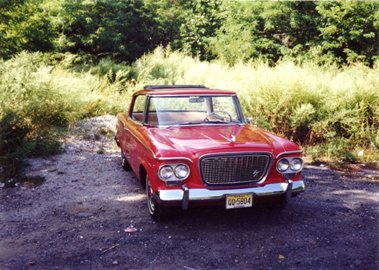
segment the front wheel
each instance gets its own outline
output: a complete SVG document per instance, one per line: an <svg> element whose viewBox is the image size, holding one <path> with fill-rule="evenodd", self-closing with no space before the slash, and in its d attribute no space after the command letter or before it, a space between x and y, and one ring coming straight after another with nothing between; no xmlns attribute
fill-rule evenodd
<svg viewBox="0 0 379 270"><path fill-rule="evenodd" d="M147 203L149 212L151 216L154 220L159 221L167 220L171 215L171 208L166 206L161 205L157 203L153 196L153 192L149 181L148 176L146 176L146 185Z"/></svg>

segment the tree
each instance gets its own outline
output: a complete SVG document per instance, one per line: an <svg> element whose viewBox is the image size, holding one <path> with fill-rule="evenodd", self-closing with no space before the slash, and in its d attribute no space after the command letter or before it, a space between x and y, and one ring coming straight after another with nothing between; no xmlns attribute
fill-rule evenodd
<svg viewBox="0 0 379 270"><path fill-rule="evenodd" d="M83 51L100 56L108 55L121 60L132 61L139 57L146 52L155 48L159 43L159 34L155 30L157 27L157 23L154 19L154 13L146 8L143 1L129 0L105 1L107 0L89 1L67 0L64 5L64 14L61 27L62 38L60 44L62 50L69 50L73 52Z"/></svg>
<svg viewBox="0 0 379 270"><path fill-rule="evenodd" d="M372 65L374 61L379 59L379 4L375 2L347 1L335 2L317 2L317 10L321 17L319 28L321 35L323 52L336 59L337 63L350 63L360 61Z"/></svg>
<svg viewBox="0 0 379 270"><path fill-rule="evenodd" d="M181 35L184 49L189 52L194 56L198 57L202 60L209 60L215 57L214 56L211 51L209 45L210 38L214 37L217 29L219 29L221 25L221 19L220 10L221 0L196 0L192 2L191 11L187 11L185 23L181 27Z"/></svg>
<svg viewBox="0 0 379 270"><path fill-rule="evenodd" d="M216 37L212 39L212 47L214 54L232 64L239 60L246 61L250 59L261 59L273 63L282 57L288 55L303 53L308 49L313 46L318 36L317 24L318 16L313 2L256 2L235 1L231 2L223 2L222 11L225 15L220 28L217 32Z"/></svg>
<svg viewBox="0 0 379 270"><path fill-rule="evenodd" d="M22 50L35 51L51 51L53 48L53 41L55 37L54 30L44 8L43 2L36 0L24 0L10 1L2 0L0 3L0 57L5 58L9 58L14 54Z"/></svg>

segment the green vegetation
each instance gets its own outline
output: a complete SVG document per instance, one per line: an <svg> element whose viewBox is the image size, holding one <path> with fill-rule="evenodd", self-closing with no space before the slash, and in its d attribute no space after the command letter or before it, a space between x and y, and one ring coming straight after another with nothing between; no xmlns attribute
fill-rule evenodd
<svg viewBox="0 0 379 270"><path fill-rule="evenodd" d="M22 53L9 60L0 61L0 137L0 163L4 168L3 179L12 177L18 172L24 158L33 155L46 155L60 151L58 140L62 129L82 118L110 113L114 114L127 108L131 93L146 84L203 84L213 87L237 90L246 115L251 115L259 126L294 140L306 148L307 155L315 160L320 159L354 161L376 161L379 157L379 86L378 66L371 68L358 64L341 69L333 65L321 67L311 63L304 63L300 66L291 61L282 61L272 68L267 63L259 62L241 63L231 67L220 61L211 63L195 59L183 53L158 48L153 53L144 56L131 65L113 63L110 59L103 59L95 64L85 57L71 54L55 55L36 53ZM363 157L357 155L360 150L365 150Z"/></svg>
<svg viewBox="0 0 379 270"><path fill-rule="evenodd" d="M169 45L174 49L181 49L202 60L222 59L230 64L253 59L265 60L272 64L284 58L291 58L301 62L306 59L319 63L327 63L350 64L358 61L370 66L378 59L379 49L379 3L375 1L344 1L294 2L198 0L88 0L84 1L72 0L20 0L14 1L0 0L0 57L7 58L23 50L31 51L85 53L102 57L107 56L120 61L132 62L159 45L165 46Z"/></svg>
<svg viewBox="0 0 379 270"><path fill-rule="evenodd" d="M36 53L29 54L24 52L6 61L0 59L0 167L3 167L3 171L0 175L0 179L9 179L17 175L25 157L32 156L46 156L60 151L59 139L62 131L77 120L87 117L122 111L126 108L128 102L126 88L128 70L124 69L108 60L103 60L90 68L79 64L73 64L82 61L81 57L69 54L59 56L55 55Z"/></svg>
<svg viewBox="0 0 379 270"><path fill-rule="evenodd" d="M374 1L285 2L199 0L143 0L85 0L20 0L14 1L0 0L0 181L16 177L26 156L47 155L60 151L59 137L70 125L83 118L126 110L132 92L146 84L201 84L238 91L245 113L252 116L258 125L294 140L304 147L308 156L315 160L378 161L379 157L379 26L379 3Z"/></svg>

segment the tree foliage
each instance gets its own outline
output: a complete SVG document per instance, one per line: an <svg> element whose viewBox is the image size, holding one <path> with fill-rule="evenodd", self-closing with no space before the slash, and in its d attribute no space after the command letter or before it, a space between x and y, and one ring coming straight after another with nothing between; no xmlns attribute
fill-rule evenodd
<svg viewBox="0 0 379 270"><path fill-rule="evenodd" d="M217 29L219 29L221 25L221 19L220 10L221 0L197 0L192 2L191 8L187 11L185 23L181 25L181 37L183 40L184 49L193 55L198 57L202 60L208 60L213 58L213 54L209 47L209 42L210 38L214 37Z"/></svg>
<svg viewBox="0 0 379 270"><path fill-rule="evenodd" d="M0 3L0 57L6 58L22 50L37 51L42 51L44 52L53 50L53 41L56 36L54 29L52 27L51 22L41 2L37 0L17 0L13 1L1 0Z"/></svg>
<svg viewBox="0 0 379 270"><path fill-rule="evenodd" d="M374 1L323 1L285 2L201 0L78 0L0 0L0 57L7 58L23 50L36 51L71 52L75 53L84 52L100 57L105 56L121 61L131 62L160 45L180 49L203 60L222 59L231 64L241 61L246 61L259 59L274 64L280 59L289 57L298 60L311 59L321 63L336 62L340 65L362 62L371 67L379 57L379 3Z"/></svg>
<svg viewBox="0 0 379 270"><path fill-rule="evenodd" d="M109 55L124 60L131 61L139 57L144 53L156 47L160 43L157 43L159 34L155 30L159 26L154 18L154 12L149 11L144 5L142 1L129 0L107 1L83 1L72 0L64 2L64 11L63 22L61 29L64 39L60 46L65 49L75 52L82 51L98 55Z"/></svg>
<svg viewBox="0 0 379 270"><path fill-rule="evenodd" d="M320 15L320 24L319 28L323 52L333 57L340 63L350 63L360 61L372 65L374 60L379 59L379 3L375 2L345 1L339 2L320 2L317 6L317 10Z"/></svg>

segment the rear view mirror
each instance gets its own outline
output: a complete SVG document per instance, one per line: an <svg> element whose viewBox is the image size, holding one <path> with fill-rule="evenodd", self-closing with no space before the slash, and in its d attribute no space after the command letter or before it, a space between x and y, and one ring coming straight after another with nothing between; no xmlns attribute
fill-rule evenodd
<svg viewBox="0 0 379 270"><path fill-rule="evenodd" d="M192 103L202 103L206 100L202 97L191 97L190 99L189 97L189 102Z"/></svg>

